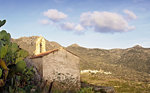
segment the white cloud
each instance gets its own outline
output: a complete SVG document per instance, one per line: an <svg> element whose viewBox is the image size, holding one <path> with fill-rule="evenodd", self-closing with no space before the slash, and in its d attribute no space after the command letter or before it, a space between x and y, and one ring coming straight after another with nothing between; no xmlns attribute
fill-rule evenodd
<svg viewBox="0 0 150 93"><path fill-rule="evenodd" d="M127 21L125 20L127 19L122 18L124 17L116 13L108 12L103 12L93 11L95 12L90 12L82 13L80 17L80 21L83 26L87 28L87 27L91 27L97 32L109 33L120 32L125 32L131 30L131 27L133 30L133 26L129 26Z"/></svg>
<svg viewBox="0 0 150 93"><path fill-rule="evenodd" d="M67 18L67 15L62 12L59 11L55 9L49 9L49 10L43 13L45 17L46 15L50 20L55 21L56 21L56 22L64 19Z"/></svg>
<svg viewBox="0 0 150 93"><path fill-rule="evenodd" d="M73 24L75 23L71 23L68 22L61 24L61 28L64 30L71 30L69 31L74 30L75 25Z"/></svg>
<svg viewBox="0 0 150 93"><path fill-rule="evenodd" d="M45 25L50 24L49 20L45 19L41 20L40 19L40 23Z"/></svg>
<svg viewBox="0 0 150 93"><path fill-rule="evenodd" d="M123 11L126 15L127 13L128 18L131 19L136 19L137 17L133 12L126 9Z"/></svg>
<svg viewBox="0 0 150 93"><path fill-rule="evenodd" d="M80 21L83 26L92 26L93 23L91 22L93 21L92 17L92 13L90 12L85 12L87 13L82 13L80 17Z"/></svg>
<svg viewBox="0 0 150 93"><path fill-rule="evenodd" d="M75 23L65 22L60 20L67 18L67 15L55 9L50 9L43 14L49 18L49 20L46 19L39 21L43 24L52 24L59 27L64 30L73 31L76 33L84 33L86 29L87 30L93 30L97 32L106 33L124 32L125 32L136 29L135 28L135 26L129 26L128 21L126 21L130 18L131 19L135 19L137 18L135 14L132 12L128 10L124 10L124 14L125 13L129 16L126 18L121 15L117 13L109 12L104 11L104 12L97 11L91 12L86 12L81 14L80 17L80 23L76 24ZM59 22L58 21L62 21Z"/></svg>
<svg viewBox="0 0 150 93"><path fill-rule="evenodd" d="M77 31L83 31L84 29L85 28L81 25L80 24L76 25L74 29Z"/></svg>
<svg viewBox="0 0 150 93"><path fill-rule="evenodd" d="M60 24L61 29L68 31L73 31L77 34L83 34L85 32L82 30L85 30L83 26L79 24L75 25L74 23L66 22L67 23Z"/></svg>

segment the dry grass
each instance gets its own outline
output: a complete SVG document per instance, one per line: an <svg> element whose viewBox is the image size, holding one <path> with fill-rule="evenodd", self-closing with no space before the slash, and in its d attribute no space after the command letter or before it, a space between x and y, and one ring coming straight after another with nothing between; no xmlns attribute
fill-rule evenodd
<svg viewBox="0 0 150 93"><path fill-rule="evenodd" d="M81 77L81 81L87 83L100 86L110 86L115 88L116 93L150 93L150 85L149 87L150 81L149 83L139 82L132 81L128 81L121 79L120 79L113 77L108 76L110 75L106 76L100 76L99 74L99 76L95 74L91 75L92 74L82 74Z"/></svg>

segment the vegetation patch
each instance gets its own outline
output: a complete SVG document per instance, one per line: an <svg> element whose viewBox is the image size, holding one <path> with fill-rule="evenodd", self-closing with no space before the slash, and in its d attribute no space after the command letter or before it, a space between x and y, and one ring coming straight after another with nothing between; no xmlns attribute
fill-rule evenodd
<svg viewBox="0 0 150 93"><path fill-rule="evenodd" d="M28 56L28 52L22 49L15 43L10 42L11 36L11 35L4 30L3 29L0 33L0 91L3 93L25 93L36 92L37 87L37 82L35 82L34 78L34 74L33 67L29 68L28 66L27 68L26 62L23 60ZM1 21L0 19L0 27L3 26L6 22L6 20Z"/></svg>

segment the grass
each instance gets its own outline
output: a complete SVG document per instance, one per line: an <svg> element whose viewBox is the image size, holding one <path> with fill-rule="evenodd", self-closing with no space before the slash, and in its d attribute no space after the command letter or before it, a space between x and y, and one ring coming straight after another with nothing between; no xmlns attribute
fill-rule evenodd
<svg viewBox="0 0 150 93"><path fill-rule="evenodd" d="M81 77L81 81L87 83L96 85L101 86L109 86L114 87L114 88L116 92L117 93L150 93L150 87L149 83L141 82L131 81L127 81L122 79L118 79L113 77L110 78L106 77L108 78L103 78L100 76L88 74L82 74Z"/></svg>

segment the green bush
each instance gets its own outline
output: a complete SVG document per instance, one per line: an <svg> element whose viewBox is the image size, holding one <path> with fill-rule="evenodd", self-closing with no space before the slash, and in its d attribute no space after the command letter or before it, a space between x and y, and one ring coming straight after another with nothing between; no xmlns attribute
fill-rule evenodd
<svg viewBox="0 0 150 93"><path fill-rule="evenodd" d="M9 40L11 39L11 35L4 30L3 29L0 33L0 92L3 93L30 93L32 89L37 89L36 83L34 79L34 72L32 67L30 68L27 67L25 61L24 63L24 58L28 56L28 52L20 48L19 47L16 43L13 43ZM0 27L3 26L6 22L6 20L1 21L0 19Z"/></svg>

